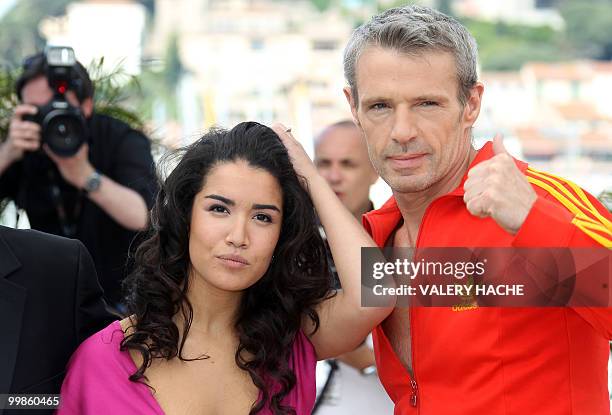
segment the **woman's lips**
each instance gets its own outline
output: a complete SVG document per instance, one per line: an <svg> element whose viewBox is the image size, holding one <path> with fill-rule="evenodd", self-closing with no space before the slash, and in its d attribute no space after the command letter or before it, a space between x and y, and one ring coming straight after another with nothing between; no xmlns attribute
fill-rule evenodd
<svg viewBox="0 0 612 415"><path fill-rule="evenodd" d="M231 255L221 255L216 258L220 259L223 264L230 268L243 268L249 265L248 261L245 259L239 256Z"/></svg>
<svg viewBox="0 0 612 415"><path fill-rule="evenodd" d="M416 154L412 155L406 155L389 157L390 162L393 168L398 170L405 169L413 169L419 167L423 162L425 158L426 154Z"/></svg>

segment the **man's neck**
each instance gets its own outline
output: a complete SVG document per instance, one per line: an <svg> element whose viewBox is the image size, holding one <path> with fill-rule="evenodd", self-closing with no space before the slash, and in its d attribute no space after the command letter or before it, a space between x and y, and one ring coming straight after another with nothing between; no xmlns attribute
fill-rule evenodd
<svg viewBox="0 0 612 415"><path fill-rule="evenodd" d="M355 218L361 223L362 218L363 214L364 214L373 209L373 207L372 203L368 198L364 203L360 205L360 206L357 210L352 212Z"/></svg>
<svg viewBox="0 0 612 415"><path fill-rule="evenodd" d="M433 185L422 191L409 193L403 193L393 192L403 219L403 231L408 233L415 241L418 233L419 228L427 207L436 199L456 189L459 185L467 171L469 166L476 156L477 152L474 148L470 147L470 152L463 162L454 169Z"/></svg>

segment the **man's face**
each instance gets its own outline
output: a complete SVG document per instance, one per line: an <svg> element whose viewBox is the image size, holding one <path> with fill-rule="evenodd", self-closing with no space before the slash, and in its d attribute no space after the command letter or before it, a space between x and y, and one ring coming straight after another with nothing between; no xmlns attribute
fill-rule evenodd
<svg viewBox="0 0 612 415"><path fill-rule="evenodd" d="M473 89L464 107L458 100L458 84L454 57L450 53L435 51L414 55L401 54L395 51L378 47L368 47L358 60L356 80L359 101L357 104L349 88L344 89L354 117L364 132L368 146L371 160L377 172L396 193L410 193L423 191L440 182L449 181L465 172L461 170L469 157L471 146L469 132L478 115L483 85L477 84Z"/></svg>
<svg viewBox="0 0 612 415"><path fill-rule="evenodd" d="M46 76L39 76L26 83L22 89L21 94L23 103L38 106L43 106L50 102L53 97L53 92L49 85ZM84 100L83 104L79 103L76 95L73 91L69 90L65 94L66 100L72 105L76 107L80 107L86 117L91 116L92 104L90 97Z"/></svg>
<svg viewBox="0 0 612 415"><path fill-rule="evenodd" d="M369 187L376 181L377 176L370 162L365 144L359 129L355 126L337 126L326 130L319 138L315 147L315 163L319 172L328 182L345 206L355 215L362 214L369 204Z"/></svg>

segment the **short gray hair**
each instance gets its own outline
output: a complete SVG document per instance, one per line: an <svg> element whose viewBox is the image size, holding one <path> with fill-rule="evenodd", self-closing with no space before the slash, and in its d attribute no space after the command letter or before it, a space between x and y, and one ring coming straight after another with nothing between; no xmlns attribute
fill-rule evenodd
<svg viewBox="0 0 612 415"><path fill-rule="evenodd" d="M424 6L411 5L403 7L389 9L374 17L368 22L363 24L354 31L344 51L344 75L351 89L357 106L358 101L356 79L356 69L358 60L363 52L367 47L374 46L385 48L408 54L420 54L424 52L437 50L449 52L454 56L458 81L458 95L460 103L464 106L469 96L470 90L477 81L477 61L478 57L476 41L463 25L456 20L436 10Z"/></svg>

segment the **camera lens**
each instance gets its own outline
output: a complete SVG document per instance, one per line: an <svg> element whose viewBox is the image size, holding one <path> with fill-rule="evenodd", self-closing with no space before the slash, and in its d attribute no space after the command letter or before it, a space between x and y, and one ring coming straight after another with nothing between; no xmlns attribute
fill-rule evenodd
<svg viewBox="0 0 612 415"><path fill-rule="evenodd" d="M48 124L46 134L45 140L53 152L62 156L70 156L75 154L83 143L84 132L83 127L79 119L68 115L60 115L51 119Z"/></svg>

